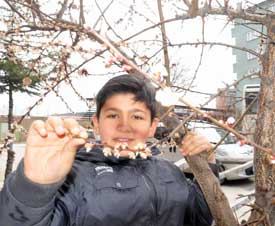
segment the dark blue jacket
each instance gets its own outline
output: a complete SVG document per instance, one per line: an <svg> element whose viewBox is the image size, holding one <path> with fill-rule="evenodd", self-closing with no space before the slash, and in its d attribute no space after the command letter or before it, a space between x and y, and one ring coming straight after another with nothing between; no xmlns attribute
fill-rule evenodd
<svg viewBox="0 0 275 226"><path fill-rule="evenodd" d="M72 169L65 181L50 185L41 185L33 183L26 178L23 173L23 163L21 162L17 170L8 178L0 195L0 226L116 226L184 226L191 225L202 226L211 225L212 218L202 193L197 183L187 180L178 168L168 161L153 157L146 160L142 159L131 160L125 159L107 158L103 155L101 150L97 148L88 153L80 151L77 156Z"/></svg>

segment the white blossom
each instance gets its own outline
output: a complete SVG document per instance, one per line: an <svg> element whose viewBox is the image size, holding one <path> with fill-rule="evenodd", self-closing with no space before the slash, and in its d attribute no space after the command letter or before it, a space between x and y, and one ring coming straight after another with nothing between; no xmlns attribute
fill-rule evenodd
<svg viewBox="0 0 275 226"><path fill-rule="evenodd" d="M139 143L134 146L134 150L142 150L146 148L146 144L142 143Z"/></svg>
<svg viewBox="0 0 275 226"><path fill-rule="evenodd" d="M134 152L130 152L128 153L129 159L136 159L136 156Z"/></svg>
<svg viewBox="0 0 275 226"><path fill-rule="evenodd" d="M112 156L112 149L108 147L104 147L103 151L104 155L104 156L109 157L107 156Z"/></svg>
<svg viewBox="0 0 275 226"><path fill-rule="evenodd" d="M176 93L172 91L170 87L166 87L163 89L161 89L157 91L156 96L156 100L162 104L163 106L167 106L168 107L174 105L176 105L179 99L179 94Z"/></svg>
<svg viewBox="0 0 275 226"><path fill-rule="evenodd" d="M147 154L143 152L139 152L139 156L143 159L147 159Z"/></svg>
<svg viewBox="0 0 275 226"><path fill-rule="evenodd" d="M162 77L167 77L168 73L166 68L163 64L159 63L157 64L151 68L152 72L155 74L157 74L161 76Z"/></svg>
<svg viewBox="0 0 275 226"><path fill-rule="evenodd" d="M86 152L90 152L92 149L94 145L95 144L87 143L86 142L85 147Z"/></svg>
<svg viewBox="0 0 275 226"><path fill-rule="evenodd" d="M229 116L226 122L227 124L232 125L235 123L235 118L231 116L230 118Z"/></svg>

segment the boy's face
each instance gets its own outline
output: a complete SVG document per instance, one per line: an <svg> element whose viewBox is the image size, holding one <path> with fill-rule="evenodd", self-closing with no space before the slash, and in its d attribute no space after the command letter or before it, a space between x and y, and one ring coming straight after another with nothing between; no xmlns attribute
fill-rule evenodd
<svg viewBox="0 0 275 226"><path fill-rule="evenodd" d="M127 143L130 148L132 148L139 143L145 143L148 137L153 137L158 123L158 119L151 120L151 115L150 111L143 102L138 102L134 100L134 95L129 93L124 93L120 94L116 94L108 98L102 108L98 119L95 114L93 117L93 122L95 126L95 130L99 133L102 143L106 143L109 145L114 146L119 143Z"/></svg>

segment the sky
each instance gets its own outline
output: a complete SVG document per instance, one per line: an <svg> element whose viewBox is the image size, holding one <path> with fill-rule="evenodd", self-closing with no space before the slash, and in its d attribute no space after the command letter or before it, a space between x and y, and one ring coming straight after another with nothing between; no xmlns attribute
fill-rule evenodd
<svg viewBox="0 0 275 226"><path fill-rule="evenodd" d="M236 75L233 72L233 65L235 61L234 57L232 54L232 49L221 47L204 48L204 56L194 84L193 90L209 93L216 93L218 88L225 87L225 84L230 84L236 79ZM59 88L60 94L67 103L69 103L70 109L53 93L47 96L41 104L33 109L30 115L48 115L68 112L72 110L74 112L88 111L87 105L76 96L71 88L65 85ZM214 18L206 22L205 40L214 40L225 43L234 44L234 41L231 37L231 29L230 25L224 27L224 20L220 18ZM81 94L85 98L89 98L95 96L100 87L110 78L106 76L91 76L83 79L73 79L73 83L75 87ZM25 113L27 109L39 97L31 97L24 94L16 93L14 97L14 115L20 115ZM200 53L201 48L198 47L196 52L194 48L186 49L184 50L188 52L184 54L183 60L191 76L194 72L198 64L198 56ZM187 23L184 28L186 30L190 29L193 32L188 32L188 39L196 38L201 32L200 20L196 20L189 24ZM209 96L193 94L189 94L183 98L196 106L203 105L209 98ZM0 114L7 114L8 106L8 99L7 95L0 94ZM177 31L172 29L166 32L176 33L171 37L174 37L174 42L182 40L182 37L177 36ZM215 108L215 100L206 106ZM179 52L174 52L171 54L182 54ZM250 2L256 3L260 1L251 1ZM196 22L198 26L193 26Z"/></svg>

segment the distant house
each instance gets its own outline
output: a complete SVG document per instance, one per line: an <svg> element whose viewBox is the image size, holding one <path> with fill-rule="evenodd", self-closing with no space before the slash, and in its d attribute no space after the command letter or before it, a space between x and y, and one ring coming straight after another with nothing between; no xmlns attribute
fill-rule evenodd
<svg viewBox="0 0 275 226"><path fill-rule="evenodd" d="M95 110L90 110L92 111L82 112L68 113L58 114L52 115L54 116L58 116L62 118L72 118L78 121L83 127L88 128L93 127L91 117L95 114Z"/></svg>
<svg viewBox="0 0 275 226"><path fill-rule="evenodd" d="M7 115L0 115L0 143L2 142L4 138L8 135L8 119ZM26 132L30 127L31 123L35 120L44 120L47 118L45 117L39 117L35 116L29 117L30 116L26 117L25 117L21 124L22 129L23 127ZM26 134L25 132L20 130L16 130L14 136L15 134L15 142L24 142L26 138ZM21 116L19 116L15 115L14 117L13 115L14 120L16 121L20 120Z"/></svg>
<svg viewBox="0 0 275 226"><path fill-rule="evenodd" d="M236 58L236 62L233 66L233 72L237 74L237 80L240 80L236 87L236 99L241 100L237 102L236 107L237 114L239 115L244 112L247 107L253 100L257 95L259 91L260 87L260 80L258 74L262 69L260 65L256 56L248 52L243 51L235 49L233 49L233 54ZM263 53L265 50L265 44L266 40L265 38L266 30L265 26L238 19L240 20L235 20L235 24L231 31L232 36L235 40L235 45L246 48L251 49L259 53ZM253 133L253 129L255 126L255 121L257 109L257 101L244 119L242 127L244 133ZM246 9L252 13L255 12L270 13L275 12L275 5L274 0L266 0L248 9Z"/></svg>
<svg viewBox="0 0 275 226"><path fill-rule="evenodd" d="M236 111L235 106L237 101L239 101L236 98L236 89L234 88L229 89L223 88L219 89L218 90L218 94L219 94L216 99L216 107L217 109L229 111L234 113L234 115Z"/></svg>

